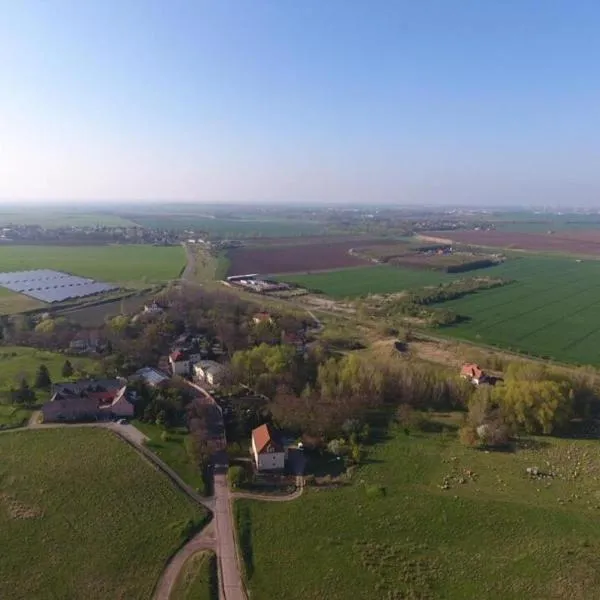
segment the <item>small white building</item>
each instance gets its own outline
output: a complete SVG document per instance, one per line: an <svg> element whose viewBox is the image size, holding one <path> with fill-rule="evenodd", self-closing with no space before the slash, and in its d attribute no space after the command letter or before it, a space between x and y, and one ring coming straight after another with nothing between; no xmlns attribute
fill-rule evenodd
<svg viewBox="0 0 600 600"><path fill-rule="evenodd" d="M273 427L268 424L263 424L252 431L252 452L256 466L258 471L273 470L280 470L284 469L285 463L285 451L278 432Z"/></svg>
<svg viewBox="0 0 600 600"><path fill-rule="evenodd" d="M202 360L193 365L193 374L198 379L204 381L211 385L217 385L223 380L224 369L223 365L215 361L209 360Z"/></svg>
<svg viewBox="0 0 600 600"><path fill-rule="evenodd" d="M173 375L180 375L184 376L189 374L190 368L190 364L187 356L183 351L177 350L171 353L169 357L169 362Z"/></svg>

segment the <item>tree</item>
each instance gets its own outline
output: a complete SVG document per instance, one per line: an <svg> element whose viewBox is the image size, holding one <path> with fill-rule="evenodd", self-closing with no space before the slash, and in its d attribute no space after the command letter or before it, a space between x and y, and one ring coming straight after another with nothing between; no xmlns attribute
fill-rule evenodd
<svg viewBox="0 0 600 600"><path fill-rule="evenodd" d="M228 478L229 484L232 489L235 489L240 487L246 483L247 479L245 470L240 465L235 465L228 468Z"/></svg>
<svg viewBox="0 0 600 600"><path fill-rule="evenodd" d="M49 372L45 364L41 364L37 371L35 380L34 387L38 389L45 389L49 388L51 384L51 380Z"/></svg>
<svg viewBox="0 0 600 600"><path fill-rule="evenodd" d="M36 401L36 397L35 393L31 390L27 381L25 378L22 378L20 382L19 387L16 391L14 397L15 401L19 403L32 404Z"/></svg>
<svg viewBox="0 0 600 600"><path fill-rule="evenodd" d="M67 359L64 364L61 372L63 377L65 378L69 378L73 376L74 372L73 366L72 366L71 362Z"/></svg>

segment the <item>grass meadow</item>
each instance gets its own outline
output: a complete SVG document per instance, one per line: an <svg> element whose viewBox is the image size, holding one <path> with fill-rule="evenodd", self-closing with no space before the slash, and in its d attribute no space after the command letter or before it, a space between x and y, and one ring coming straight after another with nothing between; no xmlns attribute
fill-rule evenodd
<svg viewBox="0 0 600 600"><path fill-rule="evenodd" d="M206 518L205 512L180 494L169 481L127 444L106 430L82 428L0 433L0 546L3 550L0 571L3 600L20 600L24 598L84 598L88 600L104 600L108 598L148 599L168 559L181 545L189 533Z"/></svg>
<svg viewBox="0 0 600 600"><path fill-rule="evenodd" d="M102 212L78 212L71 207L67 209L63 209L56 207L50 211L39 207L34 207L26 212L21 212L17 210L0 210L0 226L5 227L13 225L39 225L49 229L54 229L66 227L91 227L95 226L114 227L127 227L136 226L133 221L114 214Z"/></svg>
<svg viewBox="0 0 600 600"><path fill-rule="evenodd" d="M143 284L163 282L178 277L185 263L184 248L177 246L124 245L108 245L104 246L79 246L75 247L53 246L0 246L0 272L46 268L64 271L81 276L135 287Z"/></svg>
<svg viewBox="0 0 600 600"><path fill-rule="evenodd" d="M318 290L334 299L353 298L374 294L394 293L407 289L438 284L449 281L458 276L431 270L423 270L394 267L386 265L377 265L362 267L350 268L306 274L296 274L281 276L281 280L299 285L312 290Z"/></svg>
<svg viewBox="0 0 600 600"><path fill-rule="evenodd" d="M196 553L186 562L175 583L170 595L169 600L218 600L219 596L218 587L217 559L215 554L210 551L202 551Z"/></svg>
<svg viewBox="0 0 600 600"><path fill-rule="evenodd" d="M578 262L571 258L533 256L513 259L493 269L495 275L514 279L515 283L504 287L481 292L439 305L469 317L464 323L444 329L443 333L455 337L566 362L600 365L600 261L593 260Z"/></svg>
<svg viewBox="0 0 600 600"><path fill-rule="evenodd" d="M597 443L551 439L532 440L514 453L488 453L461 447L454 434L395 434L385 443L369 452L366 464L353 474L352 482L330 490L309 488L299 500L283 503L236 500L235 511L251 597L296 600L354 600L422 598L509 600L570 598L576 600L600 597L600 448ZM530 465L555 474L554 478L530 479L525 473Z"/></svg>

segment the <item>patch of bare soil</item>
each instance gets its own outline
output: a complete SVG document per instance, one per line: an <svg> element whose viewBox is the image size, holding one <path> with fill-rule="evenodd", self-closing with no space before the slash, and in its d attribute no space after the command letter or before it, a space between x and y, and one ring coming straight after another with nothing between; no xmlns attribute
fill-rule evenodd
<svg viewBox="0 0 600 600"><path fill-rule="evenodd" d="M0 493L0 504L6 511L11 519L33 519L43 517L43 511L38 507L21 502L7 493Z"/></svg>

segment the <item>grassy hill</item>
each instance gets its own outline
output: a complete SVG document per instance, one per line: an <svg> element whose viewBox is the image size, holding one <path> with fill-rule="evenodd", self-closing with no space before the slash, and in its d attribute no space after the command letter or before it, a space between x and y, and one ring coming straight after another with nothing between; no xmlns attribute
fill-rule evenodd
<svg viewBox="0 0 600 600"><path fill-rule="evenodd" d="M245 500L235 502L250 587L254 598L278 597L288 600L317 600L429 598L460 599L583 599L600 597L600 450L596 442L567 441L554 439L532 440L529 448L523 447L514 453L486 453L461 447L453 433L406 435L400 433L371 453L366 464L352 477L352 482L335 489L309 489L299 500L287 503L267 503ZM534 465L555 477L529 478L525 469Z"/></svg>
<svg viewBox="0 0 600 600"><path fill-rule="evenodd" d="M88 600L115 598L148 600L169 556L181 545L190 529L205 519L205 513L180 494L168 480L124 442L105 430L81 428L0 433L0 546L3 550L0 571L3 600L30 598L84 598Z"/></svg>

